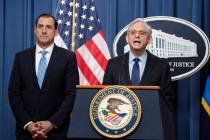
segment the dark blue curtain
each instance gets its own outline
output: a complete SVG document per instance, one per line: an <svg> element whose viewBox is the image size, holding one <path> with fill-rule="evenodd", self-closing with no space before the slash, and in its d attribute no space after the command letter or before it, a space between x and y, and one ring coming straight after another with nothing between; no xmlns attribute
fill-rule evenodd
<svg viewBox="0 0 210 140"><path fill-rule="evenodd" d="M7 89L10 73L14 58L15 53L26 48L33 46L34 42L34 37L33 33L34 27L34 22L36 18L40 13L47 12L55 15L58 0L0 0L0 74L0 139L9 140L15 140L15 121L10 108L8 101ZM97 11L106 35L106 38L111 52L112 48L112 45L114 38L118 32L132 20L137 17L160 16L172 16L185 19L193 23L202 28L209 38L210 36L210 12L208 9L210 6L209 0L95 0ZM199 140L199 134L203 135L200 131L200 125L199 121L200 117L200 101L201 87L203 86L202 79L206 79L203 76L207 69L206 67L192 76L176 82L177 86L177 111L175 115L176 132L177 140Z"/></svg>
<svg viewBox="0 0 210 140"><path fill-rule="evenodd" d="M209 134L210 126L210 118L202 106L201 107L200 114L201 112L200 119L200 140L205 140L210 139L210 132ZM207 35L209 39L210 37L210 10L208 6L210 5L210 1L206 0L205 2L204 0L204 8L203 12L202 25L201 23L202 28L205 32ZM200 82L201 80L201 96L204 92L205 83L207 79L207 78L210 74L210 61L208 61L208 62L205 66L201 71L201 77Z"/></svg>

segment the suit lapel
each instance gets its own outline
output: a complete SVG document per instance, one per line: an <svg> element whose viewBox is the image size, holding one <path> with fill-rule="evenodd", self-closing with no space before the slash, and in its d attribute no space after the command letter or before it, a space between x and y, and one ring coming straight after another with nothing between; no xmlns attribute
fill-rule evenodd
<svg viewBox="0 0 210 140"><path fill-rule="evenodd" d="M33 81L36 87L39 88L38 81L36 74L35 62L36 62L35 52L36 48L34 47L33 47L30 53L30 57L26 59L29 59L30 63L29 64L31 68L31 72Z"/></svg>
<svg viewBox="0 0 210 140"><path fill-rule="evenodd" d="M122 74L121 74L123 78L121 79L124 81L120 81L122 82L118 84L131 85L131 82L129 72L129 60L128 62L129 58L129 53L125 53L127 54L123 55L122 62L123 67L122 68Z"/></svg>
<svg viewBox="0 0 210 140"><path fill-rule="evenodd" d="M46 71L45 76L43 81L42 88L44 87L49 77L51 70L53 70L55 62L56 62L57 55L58 49L55 45L54 47L50 58Z"/></svg>
<svg viewBox="0 0 210 140"><path fill-rule="evenodd" d="M143 73L141 81L141 85L145 85L147 81L148 77L149 79L151 75L149 75L153 72L151 72L153 68L152 69L154 61L153 60L152 56L147 50L148 55L145 68Z"/></svg>

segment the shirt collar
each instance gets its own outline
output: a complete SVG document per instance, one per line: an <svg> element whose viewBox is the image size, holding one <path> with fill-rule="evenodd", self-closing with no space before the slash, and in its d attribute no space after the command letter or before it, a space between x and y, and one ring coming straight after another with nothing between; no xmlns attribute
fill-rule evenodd
<svg viewBox="0 0 210 140"><path fill-rule="evenodd" d="M54 44L51 45L45 49L44 49L46 51L47 51L48 54L51 54L54 47ZM37 43L36 46L36 53L38 53L42 51L43 51L43 49L43 48L41 48Z"/></svg>
<svg viewBox="0 0 210 140"><path fill-rule="evenodd" d="M141 54L138 58L139 58L141 62L145 64L147 59L147 53L145 50L145 52ZM134 58L136 58L130 50L129 52L129 64L132 63Z"/></svg>

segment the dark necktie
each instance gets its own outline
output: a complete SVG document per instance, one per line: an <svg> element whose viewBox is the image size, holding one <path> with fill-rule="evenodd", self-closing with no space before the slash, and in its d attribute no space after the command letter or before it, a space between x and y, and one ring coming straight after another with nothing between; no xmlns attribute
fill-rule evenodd
<svg viewBox="0 0 210 140"><path fill-rule="evenodd" d="M140 71L139 64L138 63L140 59L139 58L135 58L133 59L134 63L132 71L131 82L132 80L132 85L139 85L140 79Z"/></svg>

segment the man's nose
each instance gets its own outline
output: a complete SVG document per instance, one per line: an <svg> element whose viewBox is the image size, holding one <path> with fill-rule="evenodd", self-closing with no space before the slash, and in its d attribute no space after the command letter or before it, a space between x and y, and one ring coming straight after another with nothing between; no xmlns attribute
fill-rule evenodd
<svg viewBox="0 0 210 140"><path fill-rule="evenodd" d="M135 37L138 37L136 38L140 37L140 32L136 32Z"/></svg>
<svg viewBox="0 0 210 140"><path fill-rule="evenodd" d="M43 27L42 29L42 33L46 33L46 27Z"/></svg>

